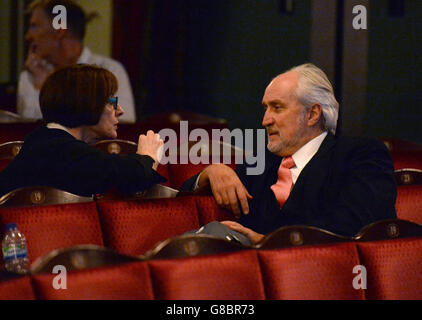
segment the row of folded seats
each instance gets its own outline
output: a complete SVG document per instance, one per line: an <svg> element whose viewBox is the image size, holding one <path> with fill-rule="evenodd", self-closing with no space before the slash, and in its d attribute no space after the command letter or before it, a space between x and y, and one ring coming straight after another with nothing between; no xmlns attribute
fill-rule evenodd
<svg viewBox="0 0 422 320"><path fill-rule="evenodd" d="M27 188L17 191L17 197L19 203L19 193L26 193L27 202L37 199L39 205L44 200L44 205L15 206L12 198L12 206L7 201L0 206L0 230L4 230L5 224L17 222L20 231L26 236L28 244L28 254L30 262L34 262L38 258L47 254L52 250L80 244L93 244L107 247L122 253L132 255L142 255L160 241L173 237L198 228L203 225L216 220L220 221L234 219L231 213L219 207L211 196L189 196L173 198L149 199L106 200L102 199L94 201L87 198L74 196L74 200L70 200L67 193L50 188ZM76 203L54 204L48 204L45 199L53 192L61 192L65 194L62 198L68 197L66 201Z"/></svg>
<svg viewBox="0 0 422 320"><path fill-rule="evenodd" d="M397 193L396 208L398 217L404 219L416 222L422 225L422 145L412 142L396 139L391 139L383 138L384 143L390 152L394 165L397 184Z"/></svg>
<svg viewBox="0 0 422 320"><path fill-rule="evenodd" d="M27 239L32 275L16 278L3 274L4 279L0 283L0 299L241 299L422 299L422 226L405 220L389 220L379 222L365 228L353 238L339 236L317 228L296 226L284 227L268 235L261 244L252 248L243 247L235 243L203 236L197 237L180 235L210 221L232 219L231 214L217 205L211 196L188 196L179 198L161 199L101 200L76 203L0 208L0 228L11 222L16 222ZM56 290L52 285L55 276L52 272L54 265L66 265L67 271L67 290ZM358 264L366 267L367 289L355 289L352 284L357 274L354 269Z"/></svg>
<svg viewBox="0 0 422 320"><path fill-rule="evenodd" d="M84 197L82 202L65 204L20 206L16 207L4 205L0 206L0 229L4 230L5 225L9 223L17 223L21 232L26 236L28 243L28 254L31 262L55 249L67 247L79 244L94 244L107 247L124 254L135 255L142 255L152 248L159 242L195 229L212 221L234 220L233 215L228 211L219 207L212 196L187 196L183 197L156 199L131 199L86 201ZM34 188L32 192L26 196L33 198L46 198L39 189ZM412 222L401 215L402 212L399 207L398 214L399 219ZM45 188L48 194L50 188Z"/></svg>
<svg viewBox="0 0 422 320"><path fill-rule="evenodd" d="M41 272L0 282L0 299L7 299L157 299L161 300L208 299L253 300L272 299L349 299L358 300L369 299L422 299L422 236L398 239L363 242L356 241L273 249L246 249L223 253L173 259L156 259L129 261L67 272L66 289L55 289L53 284L57 275L50 272Z"/></svg>

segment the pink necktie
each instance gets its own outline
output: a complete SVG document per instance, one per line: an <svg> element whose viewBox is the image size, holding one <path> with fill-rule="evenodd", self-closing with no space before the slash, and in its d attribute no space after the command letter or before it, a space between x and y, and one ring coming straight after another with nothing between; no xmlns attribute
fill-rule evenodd
<svg viewBox="0 0 422 320"><path fill-rule="evenodd" d="M281 208L286 201L289 196L292 186L292 176L289 168L295 167L295 162L291 156L284 158L278 170L278 179L275 184L271 186L271 188Z"/></svg>

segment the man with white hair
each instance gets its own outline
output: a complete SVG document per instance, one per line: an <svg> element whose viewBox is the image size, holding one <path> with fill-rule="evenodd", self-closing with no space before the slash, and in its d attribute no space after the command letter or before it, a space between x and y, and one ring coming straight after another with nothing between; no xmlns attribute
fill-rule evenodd
<svg viewBox="0 0 422 320"><path fill-rule="evenodd" d="M265 113L261 124L267 129L268 140L265 171L260 175L246 175L246 165L238 165L235 171L223 164L211 164L198 175L185 182L183 189L192 189L209 185L218 204L232 210L237 217L243 212L238 222L224 220L223 224L244 235L253 243L261 241L265 234L287 225L309 225L325 229L341 235L354 236L362 227L379 220L396 218L395 203L397 191L394 176L394 169L390 154L382 142L372 139L335 136L339 109L339 105L334 96L332 85L323 71L312 64L305 64L293 68L273 79L267 87L262 102Z"/></svg>

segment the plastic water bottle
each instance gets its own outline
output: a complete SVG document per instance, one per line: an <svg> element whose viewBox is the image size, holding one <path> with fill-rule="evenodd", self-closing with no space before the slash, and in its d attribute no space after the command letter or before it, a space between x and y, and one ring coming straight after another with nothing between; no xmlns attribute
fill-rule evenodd
<svg viewBox="0 0 422 320"><path fill-rule="evenodd" d="M2 244L2 250L5 267L7 271L13 272L21 274L26 274L29 270L29 261L27 255L26 237L18 230L16 223L11 223L6 225L6 232L3 239Z"/></svg>

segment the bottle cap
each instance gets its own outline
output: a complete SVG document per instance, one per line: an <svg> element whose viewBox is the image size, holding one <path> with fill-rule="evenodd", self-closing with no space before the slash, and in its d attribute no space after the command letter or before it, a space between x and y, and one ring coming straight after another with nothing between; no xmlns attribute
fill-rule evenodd
<svg viewBox="0 0 422 320"><path fill-rule="evenodd" d="M10 224L6 224L5 229L6 227L6 231L7 231L17 228L17 223L8 223Z"/></svg>

